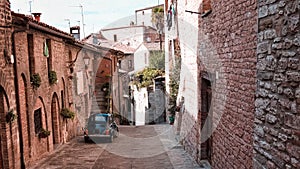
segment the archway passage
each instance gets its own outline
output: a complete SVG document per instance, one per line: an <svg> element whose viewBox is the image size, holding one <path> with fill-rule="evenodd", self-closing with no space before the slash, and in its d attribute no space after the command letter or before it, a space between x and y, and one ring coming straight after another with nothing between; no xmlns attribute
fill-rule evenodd
<svg viewBox="0 0 300 169"><path fill-rule="evenodd" d="M7 141L5 135L5 124L6 126L5 117L6 113L8 108L9 108L7 96L5 90L0 85L0 126L1 124L0 133L0 161L1 161L0 165L0 169L8 168L6 167L5 166L5 161L9 160L6 158L9 158L4 156L4 154L7 154L7 152L5 148L6 142Z"/></svg>
<svg viewBox="0 0 300 169"><path fill-rule="evenodd" d="M52 98L51 106L51 110L52 126L52 130L53 144L56 145L54 144L59 144L60 142L60 133L59 126L60 128L59 122L60 118L59 120L59 103L57 94L55 93ZM55 149L55 146L54 147Z"/></svg>

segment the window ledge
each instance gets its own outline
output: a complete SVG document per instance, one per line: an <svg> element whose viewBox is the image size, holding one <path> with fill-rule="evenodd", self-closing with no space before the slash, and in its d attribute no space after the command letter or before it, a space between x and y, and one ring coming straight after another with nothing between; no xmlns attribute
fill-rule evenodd
<svg viewBox="0 0 300 169"><path fill-rule="evenodd" d="M208 10L204 12L203 13L201 16L203 18L208 16L212 11L211 9L209 10Z"/></svg>

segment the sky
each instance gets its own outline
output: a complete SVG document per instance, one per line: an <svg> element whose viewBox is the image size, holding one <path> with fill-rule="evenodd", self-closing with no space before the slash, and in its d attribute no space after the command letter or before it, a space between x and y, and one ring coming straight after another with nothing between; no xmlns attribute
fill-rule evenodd
<svg viewBox="0 0 300 169"><path fill-rule="evenodd" d="M120 26L124 24L124 18L126 17L126 24L129 25L131 19L127 17L133 18L135 14L135 10L157 5L158 3L162 4L164 0L10 0L11 4L11 11L18 12L24 14L30 14L30 1L31 1L31 12L42 12L41 21L47 24L55 27L66 32L69 32L69 20L71 26L75 26L80 24L81 28L81 33L83 36L82 27L82 16L80 4L83 6L83 18L84 22L85 36L87 36L91 33L99 31L102 28L112 27L111 24L114 23L120 23L120 25L114 25L116 26ZM120 19L122 20L123 17L123 22L121 23Z"/></svg>

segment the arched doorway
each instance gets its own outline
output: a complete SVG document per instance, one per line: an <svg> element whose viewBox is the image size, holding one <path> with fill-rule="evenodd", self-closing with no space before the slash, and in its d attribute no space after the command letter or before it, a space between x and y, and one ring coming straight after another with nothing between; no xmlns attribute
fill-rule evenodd
<svg viewBox="0 0 300 169"><path fill-rule="evenodd" d="M51 111L52 125L52 129L53 133L52 131L53 143L54 145L60 143L60 122L59 113L60 109L59 106L59 102L58 97L56 93L54 93L52 98L51 107ZM56 148L55 146L53 147Z"/></svg>
<svg viewBox="0 0 300 169"><path fill-rule="evenodd" d="M0 131L0 162L1 160L0 169L3 169L9 167L5 165L8 165L3 162L9 160L5 158L9 158L4 155L5 154L7 154L7 150L4 145L8 144L7 143L7 140L5 134L6 136L5 130L6 126L5 117L6 113L9 108L9 105L8 98L5 91L1 85L0 88L0 122L1 126Z"/></svg>

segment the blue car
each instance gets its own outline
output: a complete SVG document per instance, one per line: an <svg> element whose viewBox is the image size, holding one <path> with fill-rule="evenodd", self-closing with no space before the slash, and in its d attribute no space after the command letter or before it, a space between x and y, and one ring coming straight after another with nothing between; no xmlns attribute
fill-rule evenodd
<svg viewBox="0 0 300 169"><path fill-rule="evenodd" d="M89 117L86 130L84 132L84 141L87 142L91 141L95 142L100 139L104 138L105 139L109 139L110 142L113 142L113 139L118 136L119 132L119 129L117 125L112 119L111 114L107 114L99 113L97 114L93 114Z"/></svg>

